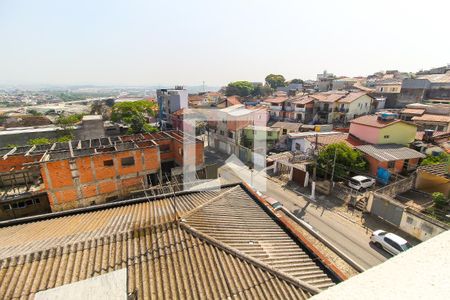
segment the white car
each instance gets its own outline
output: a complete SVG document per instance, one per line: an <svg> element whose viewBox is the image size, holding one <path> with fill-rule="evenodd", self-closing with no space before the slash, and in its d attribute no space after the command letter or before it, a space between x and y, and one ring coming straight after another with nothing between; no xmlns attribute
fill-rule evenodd
<svg viewBox="0 0 450 300"><path fill-rule="evenodd" d="M375 179L360 175L352 177L347 184L352 188L357 190L366 189L372 187L374 184L375 186L376 181Z"/></svg>
<svg viewBox="0 0 450 300"><path fill-rule="evenodd" d="M395 255L405 251L412 247L406 240L401 237L391 233L381 230L377 230L372 233L371 237L371 241L377 246L385 250L393 255Z"/></svg>

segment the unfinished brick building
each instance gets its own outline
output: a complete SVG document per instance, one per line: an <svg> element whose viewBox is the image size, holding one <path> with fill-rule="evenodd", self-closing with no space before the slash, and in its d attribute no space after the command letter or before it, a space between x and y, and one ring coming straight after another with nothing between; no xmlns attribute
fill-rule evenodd
<svg viewBox="0 0 450 300"><path fill-rule="evenodd" d="M17 196L16 188L26 186L21 193L30 194L31 189L36 193L46 193L51 211L57 211L75 208L112 201L128 196L131 191L146 188L161 177L163 173L170 173L174 167L183 166L183 159L187 157L192 161L186 162L195 166L195 170L202 169L204 161L203 154L203 142L192 137L183 136L181 131L169 131L149 134L141 134L107 138L95 139L9 149L0 149L2 157L0 161L0 189L7 191L11 195ZM21 214L5 214L5 210L14 210L11 203L11 197L0 197L2 205L1 219L16 217Z"/></svg>

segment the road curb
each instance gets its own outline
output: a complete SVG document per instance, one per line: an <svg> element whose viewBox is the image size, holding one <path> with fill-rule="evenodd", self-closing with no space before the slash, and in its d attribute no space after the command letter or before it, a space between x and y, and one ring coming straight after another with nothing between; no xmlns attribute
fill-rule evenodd
<svg viewBox="0 0 450 300"><path fill-rule="evenodd" d="M314 229L311 225L302 220L298 218L291 212L287 209L282 206L276 210L281 210L290 218L306 230L315 237L321 242L331 249L342 259L359 272L364 272L366 269L361 266L330 242L321 235L316 231Z"/></svg>

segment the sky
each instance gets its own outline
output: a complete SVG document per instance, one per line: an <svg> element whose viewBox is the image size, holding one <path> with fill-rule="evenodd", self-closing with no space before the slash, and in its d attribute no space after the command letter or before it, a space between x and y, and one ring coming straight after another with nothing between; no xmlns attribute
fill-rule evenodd
<svg viewBox="0 0 450 300"><path fill-rule="evenodd" d="M384 0L371 1L361 0L307 0L226 0L221 1L201 0L146 0L105 1L101 0L0 0L0 84L61 84L130 85L199 85L220 86L236 80L263 81L265 76L271 73L281 74L288 78L312 79L324 70L342 76L368 75L378 71L394 69L411 72L450 64L450 27L448 19L450 0L430 0L426 1Z"/></svg>

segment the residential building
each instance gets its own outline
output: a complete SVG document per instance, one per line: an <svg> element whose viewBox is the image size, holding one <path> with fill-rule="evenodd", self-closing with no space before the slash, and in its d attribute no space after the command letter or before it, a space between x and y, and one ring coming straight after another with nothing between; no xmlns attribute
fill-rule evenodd
<svg viewBox="0 0 450 300"><path fill-rule="evenodd" d="M325 70L322 74L317 74L317 76L315 86L315 90L321 92L323 92L328 91L332 89L332 84L333 80L337 77L331 73L329 73Z"/></svg>
<svg viewBox="0 0 450 300"><path fill-rule="evenodd" d="M300 92L303 91L303 84L301 83L289 83L287 86L283 87L278 87L277 90L279 92L284 92L288 94L289 95L295 95Z"/></svg>
<svg viewBox="0 0 450 300"><path fill-rule="evenodd" d="M375 91L370 94L376 98L385 98L385 104L383 108L395 108L397 105L397 101L401 91L402 83L402 79L394 78L386 79L376 80L374 84Z"/></svg>
<svg viewBox="0 0 450 300"><path fill-rule="evenodd" d="M181 86L178 86L173 89L157 89L157 99L159 107L159 114L158 118L161 123L161 128L171 128L171 124L170 115L180 109L184 108L188 108L188 91Z"/></svg>
<svg viewBox="0 0 450 300"><path fill-rule="evenodd" d="M241 98L238 96L229 96L225 98L222 98L216 105L217 108L222 108L231 107L229 106L244 104L241 102Z"/></svg>
<svg viewBox="0 0 450 300"><path fill-rule="evenodd" d="M308 123L312 122L314 116L313 111L314 113L314 98L307 96L301 96L299 97L295 97L291 99L290 105L290 109L288 112L288 107L286 107L287 112L285 120L289 120L304 123Z"/></svg>
<svg viewBox="0 0 450 300"><path fill-rule="evenodd" d="M184 165L185 159L189 159L189 164L195 166L194 171L203 169L203 142L193 137L189 137L178 131L169 131L157 133L74 141L44 145L19 147L2 150L3 155L0 161L0 175L3 192L0 201L5 204L15 200L16 196L26 196L25 203L39 194L46 193L51 211L58 211L108 202L129 196L132 191L150 186L163 174L170 174L173 168ZM18 188L22 189L23 193L10 195L8 191L13 191ZM42 197L39 203L43 204ZM3 206L3 210L8 208Z"/></svg>
<svg viewBox="0 0 450 300"><path fill-rule="evenodd" d="M333 80L332 83L332 90L347 90L347 91L355 89L354 86L359 80L362 80L360 78L356 78L344 77L342 78L338 78Z"/></svg>
<svg viewBox="0 0 450 300"><path fill-rule="evenodd" d="M391 174L396 174L404 172L409 172L415 170L419 164L419 160L425 157L425 155L410 148L395 144L379 144L377 145L366 145L356 146L356 149L362 152L369 164L369 171L371 175L376 177L379 175L380 169L388 171Z"/></svg>
<svg viewBox="0 0 450 300"><path fill-rule="evenodd" d="M330 91L328 92L319 93L310 95L311 97L315 99L314 108L315 115L314 118L314 123L327 124L333 123L333 121L339 118L338 105L337 101L347 95L347 92L343 91Z"/></svg>
<svg viewBox="0 0 450 300"><path fill-rule="evenodd" d="M311 241L312 237L306 237L283 211L274 211L268 201L246 186L242 184L225 186L219 190L175 192L169 195L149 196L71 211L19 220L2 225L0 229L2 269L0 299L48 298L57 289L70 289L76 283L77 290L71 292L96 294L91 285L93 279L103 278L103 284L97 288L104 288L105 284L122 298L154 299L232 299L306 299L343 281L346 277L342 270L323 255ZM114 275L120 272L114 281L108 274Z"/></svg>
<svg viewBox="0 0 450 300"><path fill-rule="evenodd" d="M450 70L443 74L437 74L421 75L414 79L403 79L402 86L397 105L397 107L403 107L407 105L407 104L432 100L450 100Z"/></svg>
<svg viewBox="0 0 450 300"><path fill-rule="evenodd" d="M357 118L350 121L349 134L364 142L372 144L392 144L392 143L405 145L414 141L417 130L416 125L396 118L396 114L386 113L381 113L377 115L368 115Z"/></svg>
<svg viewBox="0 0 450 300"><path fill-rule="evenodd" d="M190 95L188 97L189 107L192 108L211 107L215 106L223 100L221 99L225 99L221 93L215 92L203 92L198 94Z"/></svg>
<svg viewBox="0 0 450 300"><path fill-rule="evenodd" d="M437 131L442 132L450 132L450 116L448 115L441 115L425 114L421 114L423 115L418 115L414 116L410 119L414 122L420 130L423 130L428 129Z"/></svg>
<svg viewBox="0 0 450 300"><path fill-rule="evenodd" d="M278 94L277 94L273 97L271 97L264 99L263 103L268 106L269 115L270 119L275 120L284 120L286 108L285 107L285 103L288 101L289 97L284 93L280 93ZM289 103L289 107L291 105L290 101Z"/></svg>
<svg viewBox="0 0 450 300"><path fill-rule="evenodd" d="M420 166L417 170L417 176L415 184L415 188L428 193L439 192L443 193L448 199L450 196L450 163L441 163L432 165Z"/></svg>
<svg viewBox="0 0 450 300"><path fill-rule="evenodd" d="M351 92L346 95L338 100L337 103L338 115L339 113L338 121L345 123L359 116L366 115L370 113L372 109L373 105L373 97L366 92Z"/></svg>
<svg viewBox="0 0 450 300"><path fill-rule="evenodd" d="M208 121L209 132L208 140L210 146L221 152L228 154L234 154L239 157L241 148L245 147L241 144L242 138L242 129L249 125L262 126L266 126L268 119L268 113L266 107L255 107L251 106L247 107L241 104L217 110L217 115L214 117L219 121Z"/></svg>
<svg viewBox="0 0 450 300"><path fill-rule="evenodd" d="M249 125L242 129L242 144L246 147L252 149L254 148L255 144L260 145L264 143L266 145L266 149L268 150L272 149L279 140L280 136L281 128L274 128L263 126L259 126Z"/></svg>
<svg viewBox="0 0 450 300"><path fill-rule="evenodd" d="M278 121L269 127L282 130L280 132L281 135L285 135L292 132L298 132L302 126L302 124L300 123L286 122Z"/></svg>

